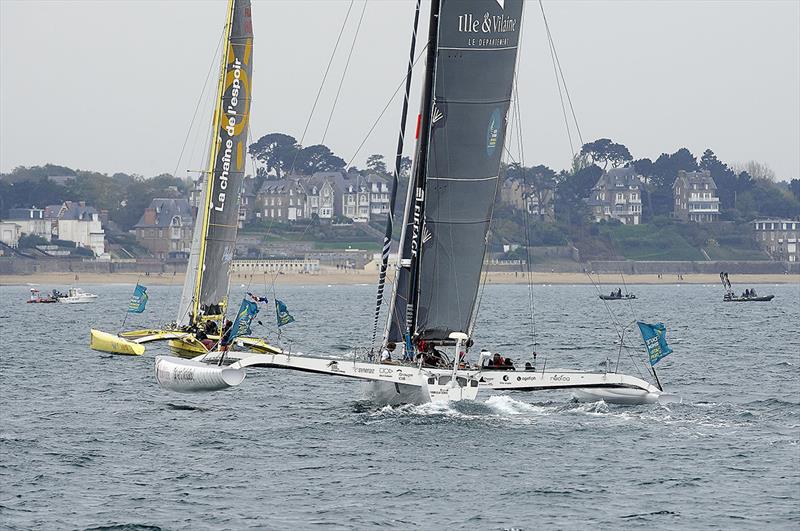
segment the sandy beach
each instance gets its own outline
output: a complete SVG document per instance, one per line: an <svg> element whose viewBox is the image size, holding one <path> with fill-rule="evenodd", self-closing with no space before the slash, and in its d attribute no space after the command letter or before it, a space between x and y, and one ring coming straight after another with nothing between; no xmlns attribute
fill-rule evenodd
<svg viewBox="0 0 800 531"><path fill-rule="evenodd" d="M27 275L0 275L0 285L53 285L58 286L112 284L135 284L139 282L146 285L183 285L184 274L174 275L170 273L149 275L130 273L99 274L93 273L38 273ZM329 271L324 270L316 274L279 274L275 280L280 283L292 285L319 285L372 284L377 282L377 273L370 271L351 271L345 272L333 269ZM714 284L720 282L717 274L686 274L679 278L674 274L665 274L660 278L655 274L625 275L625 284ZM758 284L800 284L800 275L770 274L738 274L735 278L735 283L742 286ZM536 284L591 284L589 277L582 273L532 272L531 281ZM486 283L493 284L525 284L529 281L524 273L490 272ZM592 281L607 285L617 285L623 282L618 274L592 275ZM249 275L235 275L231 278L232 284L247 284L251 279ZM256 275L252 281L263 283L263 275ZM273 275L267 276L271 284Z"/></svg>

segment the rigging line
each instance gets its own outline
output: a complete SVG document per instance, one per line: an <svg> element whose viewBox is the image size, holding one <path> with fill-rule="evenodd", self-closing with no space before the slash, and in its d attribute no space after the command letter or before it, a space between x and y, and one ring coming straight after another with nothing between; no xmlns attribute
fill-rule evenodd
<svg viewBox="0 0 800 531"><path fill-rule="evenodd" d="M622 333L620 332L623 328L619 321L615 315L611 310L606 300L600 299L610 316L613 323L616 327L615 331L622 342ZM584 270L584 271L590 280L598 295L601 295L600 289L593 279L588 271ZM598 281L599 283L600 277L598 272Z"/></svg>
<svg viewBox="0 0 800 531"><path fill-rule="evenodd" d="M304 140L318 103L337 50L342 36L349 18L349 16L353 6L354 0L351 0L346 14L341 27L328 63L307 121L304 129L298 144L302 146ZM289 173L293 173L299 150L296 151Z"/></svg>
<svg viewBox="0 0 800 531"><path fill-rule="evenodd" d="M559 60L554 42L544 10L542 0L539 0L539 4L541 9L546 31L552 50L564 88L577 133L582 146L584 143L574 108L565 78Z"/></svg>
<svg viewBox="0 0 800 531"><path fill-rule="evenodd" d="M634 311L633 306L632 299L628 298L625 307L627 307L633 321L635 322L637 319L636 314ZM618 268L622 281L625 290L626 296L629 294L625 280L622 265L619 265ZM613 257L622 256L618 254L615 244L613 240L609 235L609 241Z"/></svg>
<svg viewBox="0 0 800 531"><path fill-rule="evenodd" d="M530 319L530 332L532 340L532 350L535 354L536 348L535 302L534 301L531 257L530 250L530 224L527 200L527 191L529 188L527 181L527 173L523 173L524 178L523 182L526 191L523 195L523 201L524 221L526 241L526 272L528 288Z"/></svg>
<svg viewBox="0 0 800 531"><path fill-rule="evenodd" d="M342 75L339 83L334 101L322 137L321 142L323 145L333 116L337 105L340 94L348 69L355 46L362 23L368 2L368 0L365 0L350 48Z"/></svg>
<svg viewBox="0 0 800 531"><path fill-rule="evenodd" d="M561 86L561 81L559 77L553 45L552 41L548 40L549 47L559 94L559 96L567 134L573 159L575 156L575 152L566 109L563 92ZM542 7L542 13L544 17L543 7L540 0L540 7Z"/></svg>
<svg viewBox="0 0 800 531"><path fill-rule="evenodd" d="M376 306L371 344L374 345L380 316L380 311L383 304L386 276L388 268L394 225L394 213L396 206L398 189L400 188L400 179L405 141L405 132L408 115L409 96L412 78L411 74L412 70L416 45L421 0L417 0L416 4L411 42L406 72L405 87L397 145L395 156L395 166L392 181L392 187L389 199L388 212L384 236L376 299ZM388 339L388 329L384 334L383 342ZM398 257L402 252L402 242L398 249ZM392 282L392 294L394 295L395 282ZM390 326L391 320L387 318L387 327ZM392 303L390 299L390 312ZM399 274L396 270L395 275Z"/></svg>
<svg viewBox="0 0 800 531"><path fill-rule="evenodd" d="M226 34L227 24L221 33L206 77L193 114L180 154L172 176L176 176L186 147L196 118L211 75L217 62L220 48Z"/></svg>
<svg viewBox="0 0 800 531"><path fill-rule="evenodd" d="M373 124L351 158L349 160L345 168L345 172L349 169L352 163L371 135L375 128L382 118L386 111L389 107L397 94L404 85L410 74L406 74L401 80L394 92ZM428 48L427 42L426 44L417 56L412 65L412 69L417 63Z"/></svg>
<svg viewBox="0 0 800 531"><path fill-rule="evenodd" d="M519 99L519 78L515 73L513 88L515 123L516 128L518 145L520 152L520 166L523 172L523 211L526 242L525 240L526 258L526 273L528 288L530 320L530 332L532 343L532 351L535 355L536 345L535 306L533 292L533 287L530 250L530 222L529 218L527 194L529 189L527 175L524 165L525 161L524 156L524 142L522 128L521 107Z"/></svg>

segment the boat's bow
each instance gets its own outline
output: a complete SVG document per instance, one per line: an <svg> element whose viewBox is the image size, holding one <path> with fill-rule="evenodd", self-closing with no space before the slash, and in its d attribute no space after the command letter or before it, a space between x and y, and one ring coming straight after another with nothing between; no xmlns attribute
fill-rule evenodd
<svg viewBox="0 0 800 531"><path fill-rule="evenodd" d="M608 403L631 405L659 403L680 401L680 397L662 391L656 386L636 377L618 373L567 371L558 370L540 371L514 371L493 370L480 372L479 380L481 387L487 387L495 390L522 391L555 390L560 389L572 391L573 395L578 401L593 402L602 400Z"/></svg>
<svg viewBox="0 0 800 531"><path fill-rule="evenodd" d="M157 356L155 363L155 377L161 387L173 391L187 393L207 392L221 390L238 385L245 379L245 373L243 369L226 366L221 366L169 356Z"/></svg>
<svg viewBox="0 0 800 531"><path fill-rule="evenodd" d="M145 346L113 334L100 331L95 329L90 329L90 349L117 354L130 355L142 355L145 351Z"/></svg>

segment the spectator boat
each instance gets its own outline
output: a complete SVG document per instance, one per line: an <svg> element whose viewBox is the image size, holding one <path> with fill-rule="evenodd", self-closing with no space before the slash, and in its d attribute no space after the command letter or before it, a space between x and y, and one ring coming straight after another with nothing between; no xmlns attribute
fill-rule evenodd
<svg viewBox="0 0 800 531"><path fill-rule="evenodd" d="M41 295L41 291L35 288L30 288L30 298L25 302L30 303L54 303L58 302L57 295L61 295L55 289L51 295Z"/></svg>
<svg viewBox="0 0 800 531"><path fill-rule="evenodd" d="M71 304L90 303L95 302L98 297L96 294L89 293L84 291L80 288L74 287L70 287L66 295L57 296L57 301L60 303Z"/></svg>

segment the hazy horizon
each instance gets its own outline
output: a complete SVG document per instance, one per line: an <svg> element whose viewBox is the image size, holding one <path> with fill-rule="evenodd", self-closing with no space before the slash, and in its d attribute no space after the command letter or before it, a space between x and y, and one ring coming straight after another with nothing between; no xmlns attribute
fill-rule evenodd
<svg viewBox="0 0 800 531"><path fill-rule="evenodd" d="M627 146L635 158L652 158L686 147L698 158L709 147L727 164L756 160L772 168L780 179L800 178L800 2L573 2L543 3L585 142L606 136ZM95 171L137 173L147 176L174 172L207 72L217 64L216 51L225 16L225 1L183 2L174 1L60 2L1 0L0 9L0 171L48 163ZM348 6L349 0L254 1L254 97L251 121L252 139L279 130L300 139ZM411 0L368 1L347 76L324 143L348 162L402 79L407 59L413 9ZM557 170L569 166L571 154L538 1L527 1L519 70L519 84L526 164L545 164ZM343 38L303 145L320 143L364 2L354 2ZM401 103L398 95L353 163L361 168L370 153L394 154ZM202 164L212 99L205 96L177 175ZM411 109L417 111L420 83L417 74L412 90ZM428 33L424 12L419 29L422 41ZM413 137L413 117L406 134Z"/></svg>

